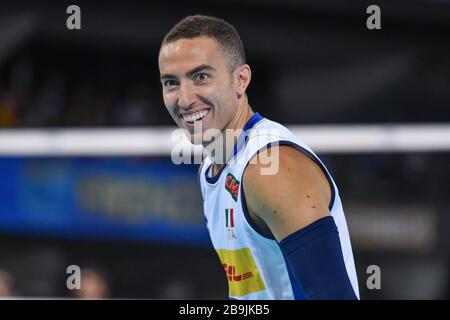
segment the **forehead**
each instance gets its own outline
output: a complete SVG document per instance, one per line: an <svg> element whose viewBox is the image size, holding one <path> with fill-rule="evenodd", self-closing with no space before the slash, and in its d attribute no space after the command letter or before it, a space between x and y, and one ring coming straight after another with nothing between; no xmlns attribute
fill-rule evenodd
<svg viewBox="0 0 450 320"><path fill-rule="evenodd" d="M167 44L162 47L159 56L159 65L161 73L177 73L187 71L201 65L209 65L218 69L222 66L226 66L226 60L220 49L218 42L215 39L207 37L198 37L191 39L181 39Z"/></svg>

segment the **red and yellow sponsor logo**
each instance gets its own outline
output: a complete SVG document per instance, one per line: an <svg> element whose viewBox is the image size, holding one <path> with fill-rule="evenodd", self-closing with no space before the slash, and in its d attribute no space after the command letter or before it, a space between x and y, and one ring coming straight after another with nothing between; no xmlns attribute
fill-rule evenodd
<svg viewBox="0 0 450 320"><path fill-rule="evenodd" d="M218 249L217 252L224 267L228 281L229 289L229 296L241 296L266 289L250 249L248 247L236 250Z"/></svg>
<svg viewBox="0 0 450 320"><path fill-rule="evenodd" d="M229 173L226 178L225 183L225 188L231 195L233 199L233 200L237 201L239 190L240 182L230 173Z"/></svg>

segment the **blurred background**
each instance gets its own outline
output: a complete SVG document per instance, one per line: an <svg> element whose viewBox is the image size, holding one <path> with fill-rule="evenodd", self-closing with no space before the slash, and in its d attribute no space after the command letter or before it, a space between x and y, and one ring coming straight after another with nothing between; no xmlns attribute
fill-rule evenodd
<svg viewBox="0 0 450 320"><path fill-rule="evenodd" d="M450 134L450 0L386 1L269 0L187 1L90 1L15 1L0 2L0 297L66 297L194 299L221 299L227 297L227 286L222 266L211 245L204 222L196 174L199 165L176 165L171 163L166 134L175 127L163 104L157 61L159 46L166 32L184 16L198 13L214 15L225 19L236 27L242 37L253 76L248 92L251 106L263 116L290 126L313 147L331 172L340 190L351 234L362 299L448 299L450 295ZM68 290L66 269L70 264L82 267L82 290ZM381 30L368 31L366 9L371 3L381 7ZM71 3L81 7L81 30L68 30L66 9ZM366 268L377 264L381 270L381 290L368 290ZM334 127L344 132L343 146L337 147L332 141ZM360 137L377 140L376 147L357 144ZM398 144L392 144L399 127L407 130Z"/></svg>

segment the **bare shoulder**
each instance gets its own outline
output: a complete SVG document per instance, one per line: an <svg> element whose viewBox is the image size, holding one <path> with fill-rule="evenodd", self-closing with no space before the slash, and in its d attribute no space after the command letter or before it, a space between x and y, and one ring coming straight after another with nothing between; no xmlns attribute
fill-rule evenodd
<svg viewBox="0 0 450 320"><path fill-rule="evenodd" d="M331 198L331 188L327 178L318 164L305 154L291 146L277 146L270 148L273 156L271 161L278 161L278 169L271 174L262 174L263 170L267 165L256 156L247 167L244 173L243 186L245 191L247 204L250 211L265 222L275 237L279 240L322 217L329 215L328 205Z"/></svg>

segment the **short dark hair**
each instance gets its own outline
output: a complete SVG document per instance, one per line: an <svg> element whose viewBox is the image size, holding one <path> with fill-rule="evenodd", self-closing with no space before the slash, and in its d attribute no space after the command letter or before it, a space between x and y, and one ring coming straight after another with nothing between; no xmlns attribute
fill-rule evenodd
<svg viewBox="0 0 450 320"><path fill-rule="evenodd" d="M162 42L160 50L166 44L182 39L190 39L203 36L214 38L218 42L229 61L229 66L232 70L241 65L246 63L245 53L242 41L237 31L232 25L225 21L216 17L201 15L193 15L186 17L179 22L167 33Z"/></svg>

